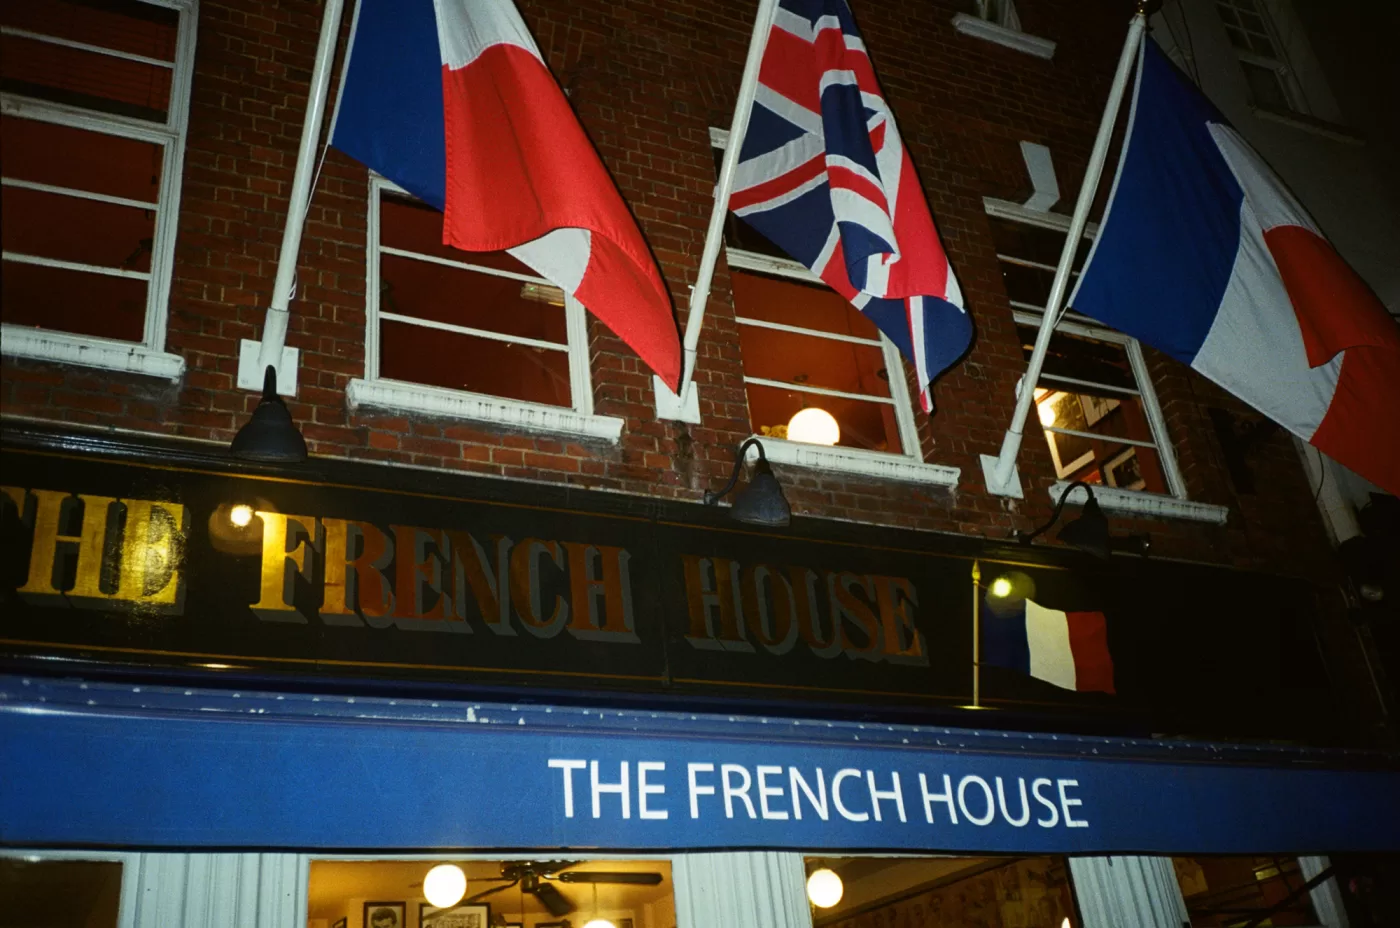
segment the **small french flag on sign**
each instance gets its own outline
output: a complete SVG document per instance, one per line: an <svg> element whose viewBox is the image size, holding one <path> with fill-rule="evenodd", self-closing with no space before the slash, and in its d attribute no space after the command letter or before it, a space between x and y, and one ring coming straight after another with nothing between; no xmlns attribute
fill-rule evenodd
<svg viewBox="0 0 1400 928"><path fill-rule="evenodd" d="M1008 600L989 598L984 602L982 663L1019 671L1067 690L1115 693L1113 663L1108 647L1106 619L1103 612L1069 612L1047 608L1029 599Z"/></svg>

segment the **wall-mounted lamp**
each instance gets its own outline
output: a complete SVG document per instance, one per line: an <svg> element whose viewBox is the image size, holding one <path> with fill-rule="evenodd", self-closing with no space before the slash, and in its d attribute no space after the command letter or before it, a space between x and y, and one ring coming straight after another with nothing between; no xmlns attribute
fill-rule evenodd
<svg viewBox="0 0 1400 928"><path fill-rule="evenodd" d="M1078 487L1083 487L1088 495L1081 516L1061 529L1057 537L1061 541L1100 558L1107 559L1112 549L1125 550L1145 556L1151 543L1147 536L1130 536L1115 538L1110 534L1108 521L1097 501L1092 486L1086 482L1077 480L1066 487L1047 522L1030 533L1017 533L1017 539L1023 544L1029 545L1032 541L1055 525L1070 494Z"/></svg>
<svg viewBox="0 0 1400 928"><path fill-rule="evenodd" d="M291 415L276 389L276 367L268 365L265 372L263 394L249 421L241 428L231 443L230 450L234 456L242 459L270 463L300 463L307 459L308 453L304 438L293 422Z"/></svg>
<svg viewBox="0 0 1400 928"><path fill-rule="evenodd" d="M749 484L736 498L731 508L731 517L740 522L768 527L784 527L790 524L791 510L782 490L767 461L762 444L757 439L749 438L739 448L733 470L727 484L719 491L705 491L704 505L714 505L735 486L749 446L757 447L759 455L754 474Z"/></svg>

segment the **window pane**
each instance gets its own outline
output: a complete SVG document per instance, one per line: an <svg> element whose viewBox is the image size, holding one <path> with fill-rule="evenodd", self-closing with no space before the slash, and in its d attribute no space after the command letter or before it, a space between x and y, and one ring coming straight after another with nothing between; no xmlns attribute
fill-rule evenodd
<svg viewBox="0 0 1400 928"><path fill-rule="evenodd" d="M172 69L17 36L0 36L0 88L10 92L114 114L164 123L168 112Z"/></svg>
<svg viewBox="0 0 1400 928"><path fill-rule="evenodd" d="M796 413L805 408L818 407L830 413L836 420L840 428L838 446L893 453L903 453L893 406L888 404L819 395L749 383L746 387L753 433L785 438L787 424Z"/></svg>
<svg viewBox="0 0 1400 928"><path fill-rule="evenodd" d="M85 928L115 928L118 922L122 864L114 861L30 860L0 857L0 926L81 926Z"/></svg>
<svg viewBox="0 0 1400 928"><path fill-rule="evenodd" d="M29 265L5 261L0 279L3 286L2 317L5 323L136 342L143 341L148 284L141 280Z"/></svg>
<svg viewBox="0 0 1400 928"><path fill-rule="evenodd" d="M737 316L873 340L881 338L878 328L841 296L823 285L806 283L786 278L735 270L730 276Z"/></svg>
<svg viewBox="0 0 1400 928"><path fill-rule="evenodd" d="M133 0L101 0L85 2L65 2L61 0L29 0L29 2L0 4L0 23L6 26L164 61L174 61L178 28L179 11Z"/></svg>
<svg viewBox="0 0 1400 928"><path fill-rule="evenodd" d="M1059 332L1052 335L1043 368L1043 376L1048 375L1072 378L1102 385L1134 389L1138 388L1125 348L1117 344ZM1029 361L1037 335L1037 329L1027 325L1018 325L1024 358ZM1054 384L1039 384L1046 387Z"/></svg>
<svg viewBox="0 0 1400 928"><path fill-rule="evenodd" d="M998 254L1028 260L1054 268L1058 265L1065 238L1064 232L988 216ZM1075 257L1074 270L1081 268L1092 245L1092 240L1087 238L1081 244Z"/></svg>
<svg viewBox="0 0 1400 928"><path fill-rule="evenodd" d="M467 252L443 244L443 214L425 204L386 193L381 198L381 245L466 263L537 277L533 270L504 251L492 252Z"/></svg>
<svg viewBox="0 0 1400 928"><path fill-rule="evenodd" d="M1263 924L1275 926L1314 926L1319 924L1308 893L1301 893L1280 911L1269 911L1306 883L1294 857L1175 857L1173 862L1190 917L1191 928L1227 928L1249 922L1254 918L1269 913Z"/></svg>
<svg viewBox="0 0 1400 928"><path fill-rule="evenodd" d="M1058 478L1128 489L1163 493L1168 492L1158 454L1154 448L1119 441L1122 437L1151 443L1153 437L1139 398L1076 388L1076 392L1042 387L1036 390L1037 412ZM1051 428L1086 434L1068 434Z"/></svg>
<svg viewBox="0 0 1400 928"><path fill-rule="evenodd" d="M779 331L740 324L740 342L746 376L799 384L862 395L888 397L890 393L883 350L877 347Z"/></svg>
<svg viewBox="0 0 1400 928"><path fill-rule="evenodd" d="M70 127L7 116L0 119L0 163L5 177L94 192L151 203L158 202L163 154L161 145Z"/></svg>
<svg viewBox="0 0 1400 928"><path fill-rule="evenodd" d="M1276 70L1249 62L1241 61L1241 65L1249 85L1254 103L1260 107L1278 112L1289 112L1291 108L1283 88L1280 75Z"/></svg>
<svg viewBox="0 0 1400 928"><path fill-rule="evenodd" d="M385 254L381 259L379 311L566 345L568 340L562 293L552 287Z"/></svg>
<svg viewBox="0 0 1400 928"><path fill-rule="evenodd" d="M530 861L453 859L466 875L468 900L440 921L422 893L425 876L440 860L381 860L377 861L311 860L304 920L297 923L332 926L343 923L361 928L430 928L438 924L479 928L512 925L534 928L544 925L582 925L596 918L609 921L618 928L669 928L677 923L671 863L666 860ZM556 878L565 867L574 874L596 874L589 882L566 882ZM493 887L498 890L472 903L470 898ZM627 874L610 880L611 873Z"/></svg>
<svg viewBox="0 0 1400 928"><path fill-rule="evenodd" d="M0 223L5 251L132 271L150 272L156 211L87 200L75 197L6 186L0 194Z"/></svg>
<svg viewBox="0 0 1400 928"><path fill-rule="evenodd" d="M1066 858L1049 856L1018 859L975 857L895 858L807 858L807 869L827 868L839 875L844 891L833 907L814 909L813 924L819 928L949 928L1058 928L1066 922L1079 925ZM1018 811L1012 798L1011 813Z"/></svg>
<svg viewBox="0 0 1400 928"><path fill-rule="evenodd" d="M386 320L380 323L380 377L565 407L572 406L568 352L513 344Z"/></svg>

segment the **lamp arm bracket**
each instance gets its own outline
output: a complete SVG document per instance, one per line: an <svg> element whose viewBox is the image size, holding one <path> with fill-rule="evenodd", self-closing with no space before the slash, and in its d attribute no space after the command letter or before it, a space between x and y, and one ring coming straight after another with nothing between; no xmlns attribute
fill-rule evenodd
<svg viewBox="0 0 1400 928"><path fill-rule="evenodd" d="M749 447L753 446L757 447L760 461L766 462L766 456L761 442L755 438L749 438L740 445L732 472L726 485L720 491L706 490L702 499L705 505L715 505L719 499L728 494L736 484Z"/></svg>

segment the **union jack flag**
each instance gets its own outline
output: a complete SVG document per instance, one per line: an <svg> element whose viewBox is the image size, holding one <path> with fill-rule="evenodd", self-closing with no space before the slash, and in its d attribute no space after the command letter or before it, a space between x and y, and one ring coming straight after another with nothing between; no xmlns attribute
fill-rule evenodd
<svg viewBox="0 0 1400 928"><path fill-rule="evenodd" d="M779 248L804 265L871 319L915 366L924 410L931 411L930 381L965 353L973 332L954 273L942 247L926 201L845 0L780 0L763 58L749 128L741 148L730 209Z"/></svg>

